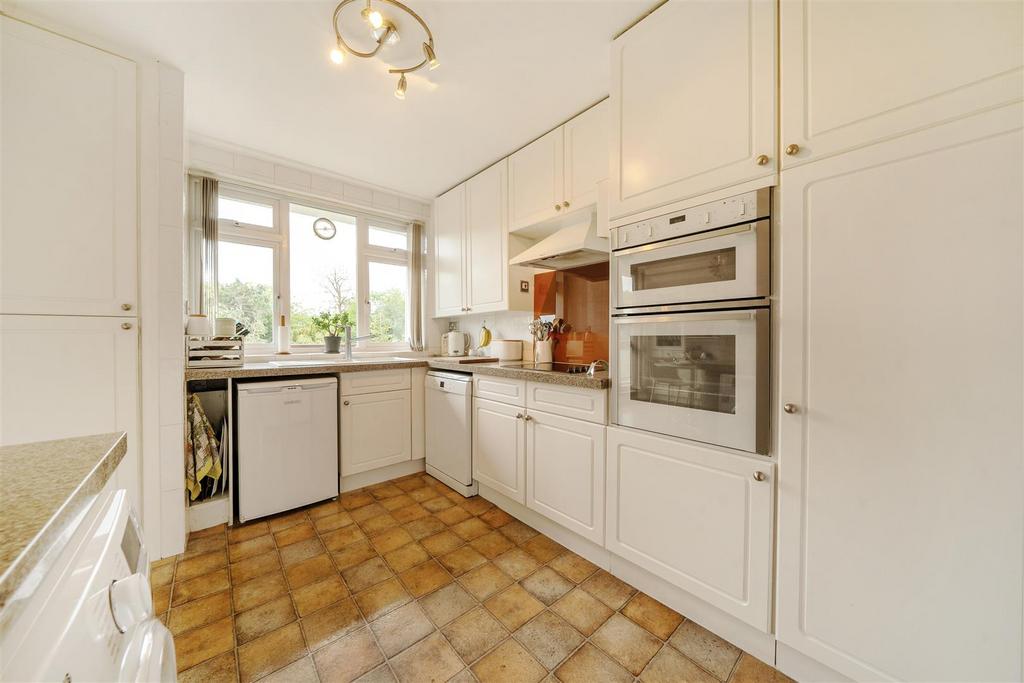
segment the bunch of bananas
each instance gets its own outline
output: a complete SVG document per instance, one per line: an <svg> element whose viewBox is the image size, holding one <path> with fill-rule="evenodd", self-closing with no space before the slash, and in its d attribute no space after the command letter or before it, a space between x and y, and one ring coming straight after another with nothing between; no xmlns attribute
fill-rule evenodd
<svg viewBox="0 0 1024 683"><path fill-rule="evenodd" d="M480 341L478 348L483 348L487 347L491 343L492 335L491 331L486 327L486 320L481 328Z"/></svg>

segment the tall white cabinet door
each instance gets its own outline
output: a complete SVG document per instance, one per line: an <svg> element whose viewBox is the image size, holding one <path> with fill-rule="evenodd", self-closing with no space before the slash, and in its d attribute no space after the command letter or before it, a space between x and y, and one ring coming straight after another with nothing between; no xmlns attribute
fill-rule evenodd
<svg viewBox="0 0 1024 683"><path fill-rule="evenodd" d="M536 224L560 214L563 209L564 194L563 171L564 156L563 127L559 127L511 155L508 159L510 216L510 229L514 230Z"/></svg>
<svg viewBox="0 0 1024 683"><path fill-rule="evenodd" d="M465 253L464 249L466 185L462 184L435 199L434 205L435 315L439 317L464 313L464 286Z"/></svg>
<svg viewBox="0 0 1024 683"><path fill-rule="evenodd" d="M610 208L611 220L763 177L766 185L773 184L775 170L776 9L773 0L750 0L731 2L708 2L704 0L671 0L613 42L612 50L611 117L612 134L612 185ZM768 160L759 165L761 154Z"/></svg>
<svg viewBox="0 0 1024 683"><path fill-rule="evenodd" d="M609 143L608 100L604 100L568 122L564 126L564 197L569 206L564 209L573 210L587 205L596 204L598 183L608 178L609 168Z"/></svg>
<svg viewBox="0 0 1024 683"><path fill-rule="evenodd" d="M523 418L524 408L482 399L473 399L473 478L520 503L525 504L526 427Z"/></svg>
<svg viewBox="0 0 1024 683"><path fill-rule="evenodd" d="M412 459L412 418L411 391L406 390L347 396L343 397L340 409L341 417L341 476L343 477L406 461Z"/></svg>
<svg viewBox="0 0 1024 683"><path fill-rule="evenodd" d="M598 544L604 544L605 443L605 426L597 424L530 410L527 425L526 506Z"/></svg>
<svg viewBox="0 0 1024 683"><path fill-rule="evenodd" d="M1022 109L1014 106L784 171L779 222L782 230L780 400L795 407L778 415L780 484L777 636L783 643L856 680L1021 680L1024 516L1021 415L1024 410L1024 294L1024 197Z"/></svg>
<svg viewBox="0 0 1024 683"><path fill-rule="evenodd" d="M688 442L610 427L607 431L607 518L605 547L612 551L715 606L768 633L770 626L774 464L766 458L735 455Z"/></svg>
<svg viewBox="0 0 1024 683"><path fill-rule="evenodd" d="M1024 94L1024 3L998 0L893 2L863 2L859 0L783 0L780 7L781 147L799 146L781 157L785 168L1020 100Z"/></svg>
<svg viewBox="0 0 1024 683"><path fill-rule="evenodd" d="M0 445L4 445L124 431L128 434L127 452L117 472L117 485L128 490L136 510L141 509L139 456L138 375L138 327L133 319L98 317L0 315ZM40 463L40 467L59 467L59 463Z"/></svg>
<svg viewBox="0 0 1024 683"><path fill-rule="evenodd" d="M506 310L508 298L507 203L507 160L504 159L466 182L466 229L468 241L467 271L467 306L471 312L477 313L498 310Z"/></svg>
<svg viewBox="0 0 1024 683"><path fill-rule="evenodd" d="M0 292L0 313L115 316L134 316L137 303L136 210L136 68L133 62L8 18L0 17L0 89L3 93L0 115Z"/></svg>

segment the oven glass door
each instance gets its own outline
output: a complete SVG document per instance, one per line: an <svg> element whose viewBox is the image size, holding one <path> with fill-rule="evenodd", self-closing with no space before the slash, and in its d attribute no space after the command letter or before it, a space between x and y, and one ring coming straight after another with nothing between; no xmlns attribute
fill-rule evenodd
<svg viewBox="0 0 1024 683"><path fill-rule="evenodd" d="M731 311L613 318L616 338L615 422L620 425L753 452L767 453L768 309L744 309Z"/></svg>
<svg viewBox="0 0 1024 683"><path fill-rule="evenodd" d="M768 221L755 223L615 252L615 266L616 308L625 308L760 297L768 294Z"/></svg>

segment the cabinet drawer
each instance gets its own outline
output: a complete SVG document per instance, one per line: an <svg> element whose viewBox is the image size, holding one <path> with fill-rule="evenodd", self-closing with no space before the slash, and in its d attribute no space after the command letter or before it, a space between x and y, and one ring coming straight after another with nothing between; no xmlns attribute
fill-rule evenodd
<svg viewBox="0 0 1024 683"><path fill-rule="evenodd" d="M411 388L411 373L409 369L371 371L341 374L341 395L346 396L388 391L406 390Z"/></svg>
<svg viewBox="0 0 1024 683"><path fill-rule="evenodd" d="M558 415L575 418L601 424L606 424L607 408L607 392L603 390L591 389L537 382L527 382L527 407L532 410L539 410Z"/></svg>
<svg viewBox="0 0 1024 683"><path fill-rule="evenodd" d="M474 377L474 397L482 398L518 406L526 407L526 381L479 375Z"/></svg>
<svg viewBox="0 0 1024 683"><path fill-rule="evenodd" d="M666 438L611 427L607 429L606 548L764 632L769 631L772 576L772 559L774 464L767 459L736 455L685 441Z"/></svg>

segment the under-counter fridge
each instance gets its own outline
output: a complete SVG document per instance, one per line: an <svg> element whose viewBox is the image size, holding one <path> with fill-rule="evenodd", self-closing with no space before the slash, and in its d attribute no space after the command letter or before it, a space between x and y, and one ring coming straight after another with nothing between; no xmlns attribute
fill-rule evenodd
<svg viewBox="0 0 1024 683"><path fill-rule="evenodd" d="M336 377L244 383L238 384L237 421L237 493L239 522L244 522L335 497L339 494L338 425L338 382Z"/></svg>

